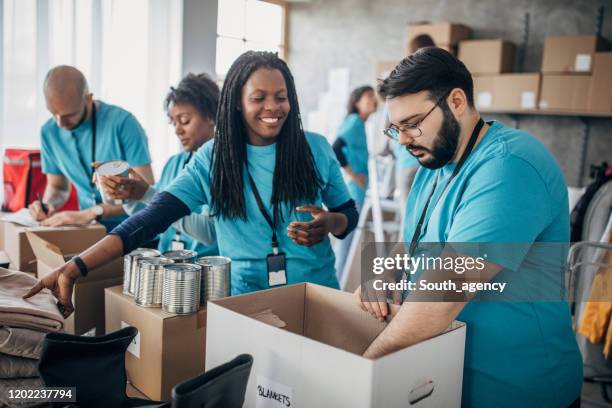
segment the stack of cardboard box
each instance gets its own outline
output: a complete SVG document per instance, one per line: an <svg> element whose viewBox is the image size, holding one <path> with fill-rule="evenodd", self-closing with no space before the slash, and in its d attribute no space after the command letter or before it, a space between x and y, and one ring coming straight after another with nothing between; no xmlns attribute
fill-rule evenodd
<svg viewBox="0 0 612 408"><path fill-rule="evenodd" d="M511 73L514 71L516 48L514 44L500 39L485 39L464 41L459 44L459 59L463 61L472 74L474 82L474 101L477 108L484 110L529 110L537 108L540 84L540 73Z"/></svg>
<svg viewBox="0 0 612 408"><path fill-rule="evenodd" d="M612 52L601 52L611 49L611 44L600 36L569 36L565 37L549 37L545 39L542 67L543 78L539 109L546 110L598 113L612 113Z"/></svg>
<svg viewBox="0 0 612 408"><path fill-rule="evenodd" d="M457 45L462 41L470 38L472 33L471 29L465 25L442 21L440 22L417 22L408 25L408 43L406 49L406 55L409 55L416 50L416 46L419 42L419 37L424 36L429 37L435 46L445 49L455 55L457 49Z"/></svg>

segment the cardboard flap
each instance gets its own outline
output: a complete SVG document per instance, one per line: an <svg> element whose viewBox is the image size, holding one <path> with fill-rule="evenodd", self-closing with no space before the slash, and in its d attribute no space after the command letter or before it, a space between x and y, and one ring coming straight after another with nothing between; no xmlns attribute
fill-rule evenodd
<svg viewBox="0 0 612 408"><path fill-rule="evenodd" d="M65 260L64 256L60 248L40 237L34 232L27 231L26 235L29 241L35 256L37 260L44 262L47 266L55 268L64 264Z"/></svg>

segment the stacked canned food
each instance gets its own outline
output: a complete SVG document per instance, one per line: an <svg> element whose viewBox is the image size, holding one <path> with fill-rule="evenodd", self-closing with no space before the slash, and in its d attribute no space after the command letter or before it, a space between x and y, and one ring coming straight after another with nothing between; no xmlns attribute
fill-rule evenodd
<svg viewBox="0 0 612 408"><path fill-rule="evenodd" d="M123 289L123 293L127 295L134 296L135 293L136 277L137 268L139 259L144 258L158 257L161 255L159 251L153 249L143 248L139 248L124 256L124 266Z"/></svg>
<svg viewBox="0 0 612 408"><path fill-rule="evenodd" d="M200 293L201 304L205 304L209 300L214 300L230 296L231 270L231 259L223 256L206 256L198 258L197 262L202 268L202 279Z"/></svg>

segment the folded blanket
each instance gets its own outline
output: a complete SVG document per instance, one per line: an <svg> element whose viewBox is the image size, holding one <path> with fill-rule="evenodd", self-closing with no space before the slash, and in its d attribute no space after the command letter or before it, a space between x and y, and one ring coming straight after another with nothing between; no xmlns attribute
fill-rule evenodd
<svg viewBox="0 0 612 408"><path fill-rule="evenodd" d="M44 332L26 329L10 327L0 327L0 353L21 357L36 359L40 358L42 344L45 334Z"/></svg>
<svg viewBox="0 0 612 408"><path fill-rule="evenodd" d="M38 360L12 356L0 353L0 379L27 378L38 377Z"/></svg>
<svg viewBox="0 0 612 408"><path fill-rule="evenodd" d="M44 387L41 378L30 378L26 379L13 379L0 381L0 407L21 408L39 407L43 406L46 407L50 404L46 402L41 403L40 400L36 401L32 400L23 400L9 399L9 389L16 389L39 388Z"/></svg>
<svg viewBox="0 0 612 408"><path fill-rule="evenodd" d="M52 294L47 290L43 290L38 294L26 300L21 297L33 286L37 283L36 279L23 272L11 271L0 267L0 325L12 327L28 328L48 332L61 330L63 328L64 320L57 307L56 301Z"/></svg>

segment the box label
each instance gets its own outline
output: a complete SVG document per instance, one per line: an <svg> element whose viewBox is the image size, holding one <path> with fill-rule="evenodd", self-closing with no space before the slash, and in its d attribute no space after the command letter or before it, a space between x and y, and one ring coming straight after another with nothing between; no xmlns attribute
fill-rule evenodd
<svg viewBox="0 0 612 408"><path fill-rule="evenodd" d="M140 330L138 333L131 342L127 349L127 351L133 355L138 358L140 358ZM123 321L121 321L121 326L122 330L123 328L131 326L131 325Z"/></svg>
<svg viewBox="0 0 612 408"><path fill-rule="evenodd" d="M286 385L277 382L260 375L257 375L257 385L255 389L256 395L256 408L282 408L292 407L294 404L292 393L292 388Z"/></svg>
<svg viewBox="0 0 612 408"><path fill-rule="evenodd" d="M536 102L535 93L533 92L528 91L526 92L522 92L521 95L521 108L526 109L535 109L536 107Z"/></svg>
<svg viewBox="0 0 612 408"><path fill-rule="evenodd" d="M549 106L548 101L544 100L541 100L539 104L540 109L547 109Z"/></svg>
<svg viewBox="0 0 612 408"><path fill-rule="evenodd" d="M575 65L574 70L578 72L587 72L591 70L591 58L592 60L591 54L577 54L575 58Z"/></svg>
<svg viewBox="0 0 612 408"><path fill-rule="evenodd" d="M476 103L477 107L480 108L486 108L491 107L492 103L492 96L491 92L479 92L477 96Z"/></svg>

